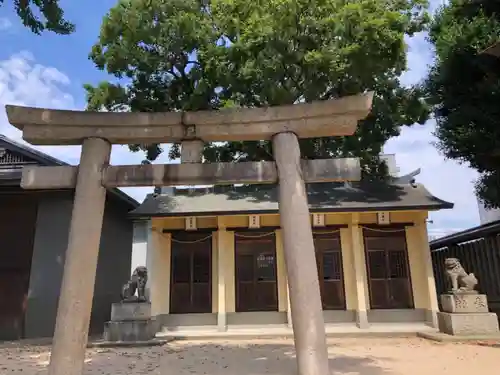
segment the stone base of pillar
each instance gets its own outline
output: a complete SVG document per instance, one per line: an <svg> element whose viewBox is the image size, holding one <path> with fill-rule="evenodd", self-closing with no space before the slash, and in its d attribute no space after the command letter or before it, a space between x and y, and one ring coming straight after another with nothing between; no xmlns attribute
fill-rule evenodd
<svg viewBox="0 0 500 375"><path fill-rule="evenodd" d="M441 301L443 312L436 313L440 332L450 335L464 336L477 335L499 335L499 329L497 314L488 312L488 305L486 296L479 294L446 294L441 296Z"/></svg>
<svg viewBox="0 0 500 375"><path fill-rule="evenodd" d="M426 320L426 324L434 328L438 328L438 320L437 315L438 311L430 310L426 310L425 313Z"/></svg>
<svg viewBox="0 0 500 375"><path fill-rule="evenodd" d="M292 318L290 308L290 304L288 300L288 304L287 319L287 325L289 328L293 328Z"/></svg>
<svg viewBox="0 0 500 375"><path fill-rule="evenodd" d="M361 329L366 329L370 327L367 316L367 311L356 311L355 313L356 323L357 327Z"/></svg>
<svg viewBox="0 0 500 375"><path fill-rule="evenodd" d="M218 331L223 332L227 331L227 317L226 313L218 313L217 318L217 323Z"/></svg>

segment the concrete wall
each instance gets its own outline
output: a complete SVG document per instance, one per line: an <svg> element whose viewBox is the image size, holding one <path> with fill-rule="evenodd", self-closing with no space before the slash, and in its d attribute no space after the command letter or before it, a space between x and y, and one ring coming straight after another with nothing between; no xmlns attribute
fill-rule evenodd
<svg viewBox="0 0 500 375"><path fill-rule="evenodd" d="M382 154L381 153L380 158L385 161L388 169L388 174L395 177L397 176L400 170L399 169L396 162L396 155L394 154Z"/></svg>
<svg viewBox="0 0 500 375"><path fill-rule="evenodd" d="M372 310L370 306L362 228L363 224L374 224L378 221L376 213L352 213L326 214L325 221L327 225L348 225L340 230L342 249L344 285L347 311L326 311L325 320L332 321L355 319L360 327L366 327L369 322L391 321L398 322L424 320L431 325L436 325L437 300L426 226L427 212L415 211L413 212L391 212L391 223L412 223L405 230L414 303L414 310ZM230 229L246 227L248 223L248 216L206 217L197 218L197 227L201 229L213 228L212 301L212 314L228 314L228 323L234 320L230 315L235 314L234 232ZM155 315L161 315L164 322L182 321L179 316L174 319L165 318L169 313L170 278L164 275L170 275L170 237L163 231L184 229L184 218L153 218L148 246L148 258L155 260L150 263L150 284L153 291L151 299ZM278 313L289 313L288 287L281 234L281 229L276 229L278 300ZM260 216L261 227L279 227L279 215ZM197 319L206 319L201 316ZM235 313L242 315L248 313Z"/></svg>
<svg viewBox="0 0 500 375"><path fill-rule="evenodd" d="M39 205L32 260L29 291L25 321L25 338L49 337L53 335L63 270L73 203L73 194L69 192L50 192L40 195ZM105 213L94 295L93 307L91 319L91 333L101 332L105 321L109 320L111 303L119 300L121 285L129 278L132 249L132 222L126 218L126 210L113 198L108 197Z"/></svg>
<svg viewBox="0 0 500 375"><path fill-rule="evenodd" d="M150 221L133 221L133 236L132 253L130 275L134 271L136 267L141 266L147 266L147 253L148 235L148 231L150 228Z"/></svg>
<svg viewBox="0 0 500 375"><path fill-rule="evenodd" d="M500 209L489 209L485 208L484 204L478 199L477 198L479 215L480 220L480 224L486 224L500 219Z"/></svg>

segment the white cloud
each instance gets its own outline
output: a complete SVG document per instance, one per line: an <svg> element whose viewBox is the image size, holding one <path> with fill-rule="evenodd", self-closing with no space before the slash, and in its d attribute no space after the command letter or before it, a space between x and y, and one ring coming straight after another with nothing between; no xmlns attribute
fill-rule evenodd
<svg viewBox="0 0 500 375"><path fill-rule="evenodd" d="M414 35L412 38L406 37L405 40L408 46L407 49L407 58L410 69L401 76L402 83L406 85L416 83L426 76L433 58L433 53L428 42L426 40L428 34L425 32L421 32Z"/></svg>
<svg viewBox="0 0 500 375"><path fill-rule="evenodd" d="M5 31L11 29L13 26L12 22L8 19L3 17L0 17L0 31Z"/></svg>
<svg viewBox="0 0 500 375"><path fill-rule="evenodd" d="M74 98L69 92L70 79L62 72L52 67L47 67L36 63L31 53L24 51L10 57L6 60L0 61L0 133L17 141L24 142L21 138L22 133L9 124L4 109L6 104L63 109L76 109ZM81 146L30 146L71 164L78 164L79 161ZM143 159L143 154L130 152L127 146L114 145L112 151L111 160L112 164L139 164ZM151 191L151 188L126 188L126 192L138 200L142 200L146 193ZM163 153L157 162L163 163L167 162L167 154Z"/></svg>
<svg viewBox="0 0 500 375"><path fill-rule="evenodd" d="M53 108L70 108L74 107L74 101L72 96L64 90L69 83L69 79L67 76L53 68L48 68L35 63L34 58L29 52L24 51L17 54L13 55L7 60L0 61L0 105L11 104ZM9 125L4 111L2 110L0 114L0 132L11 138L20 139L21 133L13 127ZM60 148L50 148L53 154ZM72 149L67 151L71 153ZM54 71L58 71L56 75Z"/></svg>

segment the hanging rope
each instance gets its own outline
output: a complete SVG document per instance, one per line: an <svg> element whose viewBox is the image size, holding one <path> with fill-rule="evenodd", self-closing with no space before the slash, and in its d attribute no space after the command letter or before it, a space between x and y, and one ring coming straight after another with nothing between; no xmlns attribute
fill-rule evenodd
<svg viewBox="0 0 500 375"><path fill-rule="evenodd" d="M313 234L332 234L339 233L340 231L340 229L336 229L338 230L326 231L313 231Z"/></svg>
<svg viewBox="0 0 500 375"><path fill-rule="evenodd" d="M212 236L212 234L210 234L207 236L206 237L191 241L179 240L172 237L171 240L173 242L184 244L190 244L199 243L211 238Z"/></svg>
<svg viewBox="0 0 500 375"><path fill-rule="evenodd" d="M392 233L405 232L406 229L405 228L395 229L380 229L369 227L363 226L359 226L363 229L364 229L375 232L388 233Z"/></svg>
<svg viewBox="0 0 500 375"><path fill-rule="evenodd" d="M405 232L405 228L393 229L381 229L370 227L364 226L360 226L360 228L375 232L386 233L398 233ZM261 233L259 234L249 235L238 233L234 233L234 237L253 239L262 238L276 234L273 230L272 232ZM206 237L191 241L183 240L176 239L172 237L170 241L183 244L190 244L199 243L210 239L214 235L210 234L206 236ZM335 234L340 232L340 228L335 230L327 231L313 231L313 234L319 234L317 235L326 234Z"/></svg>
<svg viewBox="0 0 500 375"><path fill-rule="evenodd" d="M235 237L246 238L261 238L266 237L272 235L274 235L274 232L268 232L268 233L253 235L244 235L240 233L235 233L234 235Z"/></svg>

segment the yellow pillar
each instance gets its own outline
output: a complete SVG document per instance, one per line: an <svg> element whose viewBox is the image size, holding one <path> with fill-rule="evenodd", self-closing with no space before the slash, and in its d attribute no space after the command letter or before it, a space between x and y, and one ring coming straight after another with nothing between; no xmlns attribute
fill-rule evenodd
<svg viewBox="0 0 500 375"><path fill-rule="evenodd" d="M218 275L219 269L219 257L218 252L219 254L218 237L218 231L214 231L212 234L212 250L211 254L212 258L211 265L211 280L212 286L211 284L212 300L212 313L217 314L219 301L218 300L218 290L219 286L218 285L219 279Z"/></svg>
<svg viewBox="0 0 500 375"><path fill-rule="evenodd" d="M424 275L425 279L427 303L426 318L427 323L436 328L438 327L437 314L439 310L438 305L438 300L432 262L426 223L427 213L424 214L415 224L415 228L420 241L420 254L422 262L424 266Z"/></svg>
<svg viewBox="0 0 500 375"><path fill-rule="evenodd" d="M369 326L367 314L369 303L367 283L366 264L362 229L359 225L359 214L353 214L351 225L349 227L350 235L351 235L353 268L355 277L356 299L356 323L359 328L368 328Z"/></svg>
<svg viewBox="0 0 500 375"><path fill-rule="evenodd" d="M354 257L353 252L351 228L341 228L340 233L342 256L342 261L343 275L346 304L346 310L351 311L357 310L357 300L356 277L354 267Z"/></svg>
<svg viewBox="0 0 500 375"><path fill-rule="evenodd" d="M291 312L291 308L289 290L289 286L287 281L286 285L287 291L287 323L288 327L293 328L293 322Z"/></svg>
<svg viewBox="0 0 500 375"><path fill-rule="evenodd" d="M287 281L285 260L284 253L281 229L275 230L276 252L277 275L278 297L278 312L288 312L288 285Z"/></svg>
<svg viewBox="0 0 500 375"><path fill-rule="evenodd" d="M422 246L419 233L420 228L415 225L411 226L406 226L405 231L408 256L409 270L410 274L414 306L415 309L427 309L428 302L427 293L428 295L425 271L425 265L422 260Z"/></svg>
<svg viewBox="0 0 500 375"><path fill-rule="evenodd" d="M287 315L287 323L288 327L293 328L291 311L289 290L289 286L287 278L284 252L282 234L281 229L277 229L275 232L276 243L277 265L278 298L278 311L285 311Z"/></svg>
<svg viewBox="0 0 500 375"><path fill-rule="evenodd" d="M224 266L226 269L225 278L226 276L226 313L234 313L236 310L236 295L235 272L235 246L234 231L226 231L226 238L224 256Z"/></svg>
<svg viewBox="0 0 500 375"><path fill-rule="evenodd" d="M226 285L227 275L229 270L227 270L226 257L227 232L225 227L220 227L217 233L217 269L218 279L217 286L218 284L217 297L218 302L217 311L217 325L219 331L225 331L227 328L226 299Z"/></svg>
<svg viewBox="0 0 500 375"><path fill-rule="evenodd" d="M171 233L162 233L162 229L153 227L150 239L152 242L148 250L151 251L149 266L150 272L150 296L152 312L153 317L162 314L168 314L170 309L170 273L171 269L170 265L171 259Z"/></svg>

